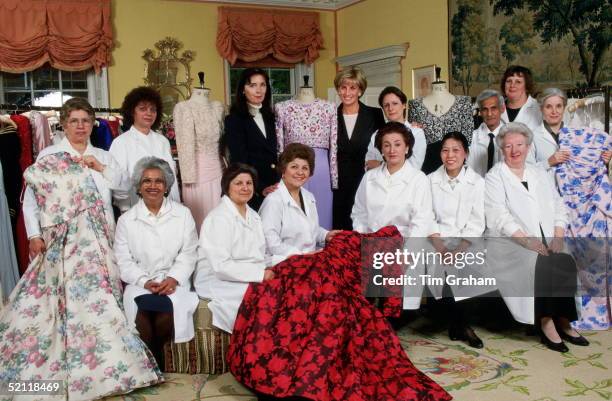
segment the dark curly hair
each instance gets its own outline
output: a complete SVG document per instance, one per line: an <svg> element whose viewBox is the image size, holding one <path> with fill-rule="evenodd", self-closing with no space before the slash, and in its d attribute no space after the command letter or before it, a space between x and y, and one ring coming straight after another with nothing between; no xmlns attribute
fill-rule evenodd
<svg viewBox="0 0 612 401"><path fill-rule="evenodd" d="M224 170L222 175L221 182L222 195L229 195L229 188L232 180L242 173L245 173L250 175L253 182L253 187L256 188L257 186L258 175L256 170L251 166L247 164L241 163L232 163Z"/></svg>
<svg viewBox="0 0 612 401"><path fill-rule="evenodd" d="M408 148L408 152L406 155L406 159L410 158L413 153L413 149L415 141L414 137L410 129L407 128L403 123L395 122L388 122L380 128L377 133L375 139L375 147L382 153L382 147L383 137L386 135L395 133L400 134L403 138L405 144Z"/></svg>
<svg viewBox="0 0 612 401"><path fill-rule="evenodd" d="M251 82L251 78L256 75L260 75L264 77L267 88L260 112L266 117L269 117L274 115L272 107L272 89L268 75L262 68L248 68L243 70L240 76L237 86L235 100L231 106L230 113L237 113L246 116L250 116L247 101L244 91L245 86Z"/></svg>
<svg viewBox="0 0 612 401"><path fill-rule="evenodd" d="M156 108L157 112L156 118L151 128L155 130L159 127L162 117L162 100L158 91L150 87L141 86L131 90L124 98L121 108L121 112L123 119L123 124L124 130L130 129L134 122L133 116L135 109L139 103L144 102L153 104Z"/></svg>
<svg viewBox="0 0 612 401"><path fill-rule="evenodd" d="M506 97L505 88L505 84L507 79L512 76L516 75L524 78L525 82L525 87L527 95L533 95L535 91L535 84L533 76L529 68L523 66L517 65L510 65L505 71L501 79L500 83L501 93Z"/></svg>
<svg viewBox="0 0 612 401"><path fill-rule="evenodd" d="M309 146L303 144L297 143L292 143L288 145L280 155L278 161L278 171L281 176L287 167L292 161L296 159L300 159L305 160L308 164L310 171L309 177L314 174L315 162L315 154L313 149Z"/></svg>

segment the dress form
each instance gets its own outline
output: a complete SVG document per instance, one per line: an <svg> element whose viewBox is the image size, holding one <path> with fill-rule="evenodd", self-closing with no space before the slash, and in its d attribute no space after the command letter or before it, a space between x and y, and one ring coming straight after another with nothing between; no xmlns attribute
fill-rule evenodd
<svg viewBox="0 0 612 401"><path fill-rule="evenodd" d="M188 101L192 101L197 102L204 104L208 104L209 102L209 98L210 90L206 88L192 88L192 92L191 96Z"/></svg>
<svg viewBox="0 0 612 401"><path fill-rule="evenodd" d="M455 96L450 93L444 81L437 81L432 83L432 90L430 94L423 98L423 104L430 113L438 117L449 111L455 101Z"/></svg>
<svg viewBox="0 0 612 401"><path fill-rule="evenodd" d="M315 98L316 98L312 87L301 87L296 97L296 100L300 103L304 104L308 104L314 102Z"/></svg>

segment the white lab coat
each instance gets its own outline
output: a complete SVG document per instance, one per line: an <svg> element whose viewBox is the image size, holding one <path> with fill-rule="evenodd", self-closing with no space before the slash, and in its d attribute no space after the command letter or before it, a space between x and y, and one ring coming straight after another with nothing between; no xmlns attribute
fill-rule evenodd
<svg viewBox="0 0 612 401"><path fill-rule="evenodd" d="M315 199L312 193L304 188L300 189L303 198L305 214L291 196L282 179L277 190L266 196L259 210L262 222L266 244L267 254L272 256L273 264L277 263L292 255L306 253L316 250L318 245L323 245L328 231L319 226L318 216Z"/></svg>
<svg viewBox="0 0 612 401"><path fill-rule="evenodd" d="M157 216L153 216L142 200L121 216L118 221L114 249L122 280L127 283L124 293L124 304L127 320L134 323L138 309L134 297L152 293L143 287L148 280L160 282L169 277L176 279L179 284L169 297L173 305L173 312L175 339L177 343L190 341L194 336L193 314L198 306L199 300L196 293L191 291L191 277L196 267L198 240L194 221L189 208L166 198Z"/></svg>
<svg viewBox="0 0 612 401"><path fill-rule="evenodd" d="M565 227L568 222L568 215L563 200L558 193L552 180L545 170L533 165L526 164L524 178L528 183L529 191L523 186L520 179L513 174L503 161L493 167L486 176L485 191L485 212L487 228L487 266L492 276L497 278L499 290L512 314L518 322L534 324L534 296L525 296L529 293L533 294L535 266L538 254L519 245L509 239L517 230L521 230L530 237L541 238L540 225L546 238L554 237L554 227Z"/></svg>
<svg viewBox="0 0 612 401"><path fill-rule="evenodd" d="M114 202L123 214L131 207L138 203L139 199L132 187L132 175L134 167L141 158L149 156L154 156L162 159L168 162L176 177L176 166L171 154L169 141L164 136L151 130L147 135L140 133L133 125L129 130L115 138L112 143L109 151L114 157L124 172L126 181L124 185L125 190L113 192ZM176 179L170 191L169 198L176 202L180 202L179 188Z"/></svg>
<svg viewBox="0 0 612 401"><path fill-rule="evenodd" d="M351 216L353 223L353 229L361 233L370 233L390 225L396 226L406 242L410 238L421 238L420 244L430 234L431 226L434 219L432 208L432 202L429 182L425 174L405 162L401 169L391 175L388 171L386 163L367 172L362 179L356 194ZM409 287L410 296L404 297L404 309L419 309L423 287L419 285ZM411 275L418 275L424 273L424 265L415 267Z"/></svg>
<svg viewBox="0 0 612 401"><path fill-rule="evenodd" d="M527 102L522 106L516 117L513 122L520 122L526 125L533 131L541 124L542 120L541 108L537 101L532 97L528 96ZM501 118L503 122L507 124L509 121L507 111L504 111Z"/></svg>
<svg viewBox="0 0 612 401"><path fill-rule="evenodd" d="M479 239L483 236L485 229L484 196L485 188L485 180L470 167L464 167L457 178L455 189L451 188L444 166L440 167L428 176L431 187L433 209L436 221L432 224L431 233L438 233L448 248L455 248L464 239L472 242L472 246L465 252L484 252L484 243ZM461 269L437 264L427 264L428 274L437 277L443 277L447 274L452 274L459 277L476 276L483 276L487 266L474 264ZM462 288L458 286L452 286L453 294L456 300L461 300L495 290L495 288L477 288L473 286ZM429 287L435 297L439 299L442 295L442 287L430 284ZM429 250L435 251L432 245Z"/></svg>
<svg viewBox="0 0 612 401"><path fill-rule="evenodd" d="M547 159L559 150L559 146L551 135L546 129L543 122L542 122L538 128L534 132L534 141L531 147L528 162L534 163L538 166L548 171L551 176L554 177L555 168L550 166Z"/></svg>
<svg viewBox="0 0 612 401"><path fill-rule="evenodd" d="M469 154L467 158L467 164L479 175L484 178L487 172L488 151L488 147L490 139L488 133L492 132L496 138L500 130L504 125L503 120L495 130L491 131L484 122L479 126L479 128L473 131L472 142L469 148ZM503 154L494 139L494 164L503 160Z"/></svg>
<svg viewBox="0 0 612 401"><path fill-rule="evenodd" d="M213 325L231 334L237 316L238 310L250 282L262 282L265 268L270 265L265 257L265 239L260 216L252 209L247 206L246 218L242 217L235 205L228 196L223 196L220 204L208 214L203 223L200 235L200 257L194 281L196 291L200 297L211 300L208 306L213 316Z"/></svg>
<svg viewBox="0 0 612 401"><path fill-rule="evenodd" d="M427 145L423 129L413 126L407 121L405 121L406 128L410 129L415 139L412 156L407 160L416 170L421 170L425 157ZM372 160L376 160L383 163L383 157L380 151L375 146L375 139L378 131L375 131L371 137L365 159L367 161Z"/></svg>
<svg viewBox="0 0 612 401"><path fill-rule="evenodd" d="M124 180L123 171L110 153L104 150L88 144L88 145L83 155L89 155L93 156L101 163L106 166L102 173L96 171L85 167L90 173L103 201L105 210L106 219L112 232L114 232L115 220L112 205L112 195L111 191L121 190ZM41 232L39 216L39 210L33 190L28 186L24 193L23 209L25 226L28 238L40 236ZM81 154L73 148L67 138L63 138L59 144L50 146L42 150L36 159L39 160L45 156L60 152L66 152L76 157L81 157Z"/></svg>

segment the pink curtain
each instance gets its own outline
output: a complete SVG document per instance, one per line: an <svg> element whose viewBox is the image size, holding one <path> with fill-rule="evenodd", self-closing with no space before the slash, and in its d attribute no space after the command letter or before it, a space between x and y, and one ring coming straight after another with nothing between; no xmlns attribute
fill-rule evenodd
<svg viewBox="0 0 612 401"><path fill-rule="evenodd" d="M307 12L229 7L220 7L218 16L217 49L220 55L234 65L238 59L247 62L258 61L270 56L281 62L295 64L303 61L310 64L319 57L319 51L323 44L323 38L320 30L319 15L315 12Z"/></svg>
<svg viewBox="0 0 612 401"><path fill-rule="evenodd" d="M54 68L70 71L85 70L93 67L97 72L109 63L113 45L111 19L110 21L111 7L110 0L1 0L0 5L0 71L19 73L33 70L48 62Z"/></svg>

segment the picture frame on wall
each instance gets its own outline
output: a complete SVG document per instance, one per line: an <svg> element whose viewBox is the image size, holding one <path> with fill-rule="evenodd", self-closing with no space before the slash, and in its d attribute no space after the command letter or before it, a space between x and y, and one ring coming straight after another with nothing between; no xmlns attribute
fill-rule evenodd
<svg viewBox="0 0 612 401"><path fill-rule="evenodd" d="M412 95L414 99L419 98L426 96L430 93L431 89L431 84L435 81L435 77L436 65L432 64L433 65L429 65L412 69Z"/></svg>

